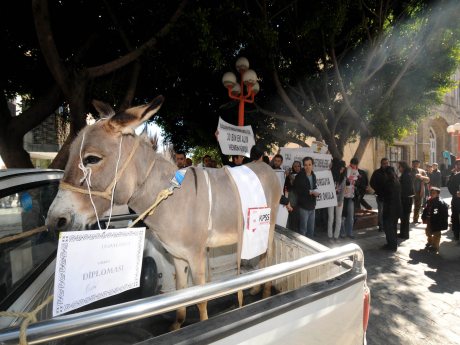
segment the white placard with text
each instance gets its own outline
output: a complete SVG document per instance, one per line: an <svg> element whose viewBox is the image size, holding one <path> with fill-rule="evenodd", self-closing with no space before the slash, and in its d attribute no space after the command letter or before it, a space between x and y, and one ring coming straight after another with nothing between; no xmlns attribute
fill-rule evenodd
<svg viewBox="0 0 460 345"><path fill-rule="evenodd" d="M311 148L313 152L317 153L326 154L328 151L328 145L325 144L325 143L317 141L313 141L311 145Z"/></svg>
<svg viewBox="0 0 460 345"><path fill-rule="evenodd" d="M332 157L330 154L315 153L311 148L288 148L282 147L280 149L280 153L283 157L283 163L282 168L287 169L291 168L294 161L300 161L302 165L302 159L307 156L313 158L315 164L314 169L315 172L325 170L329 170Z"/></svg>
<svg viewBox="0 0 460 345"><path fill-rule="evenodd" d="M59 315L99 300L139 286L144 245L145 228L130 228L126 229L112 229L104 231L96 230L61 232L59 238L55 275L53 309L53 316Z"/></svg>
<svg viewBox="0 0 460 345"><path fill-rule="evenodd" d="M255 145L255 141L253 131L251 126L235 126L230 124L219 118L218 127L218 140L222 153L226 155L240 155L244 156L249 157L251 148Z"/></svg>
<svg viewBox="0 0 460 345"><path fill-rule="evenodd" d="M244 259L251 259L266 252L268 247L268 243L270 224L271 209L266 207L262 208L248 208L248 218L246 228L244 229L243 238L241 258Z"/></svg>
<svg viewBox="0 0 460 345"><path fill-rule="evenodd" d="M335 184L333 180L332 172L329 170L325 170L323 171L315 171L317 186L317 190L320 194L317 198L316 206L315 209L328 208L326 207L337 206L337 200L335 188Z"/></svg>

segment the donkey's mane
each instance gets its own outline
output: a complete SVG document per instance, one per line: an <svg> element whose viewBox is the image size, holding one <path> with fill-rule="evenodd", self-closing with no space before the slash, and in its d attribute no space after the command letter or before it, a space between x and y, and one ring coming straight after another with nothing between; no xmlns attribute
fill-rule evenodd
<svg viewBox="0 0 460 345"><path fill-rule="evenodd" d="M172 145L164 145L163 150L162 152L158 152L159 146L158 142L159 138L157 132L152 135L151 135L144 129L139 136L139 137L152 147L153 150L157 155L162 157L167 161L173 164L175 164L175 162L173 152L171 149Z"/></svg>

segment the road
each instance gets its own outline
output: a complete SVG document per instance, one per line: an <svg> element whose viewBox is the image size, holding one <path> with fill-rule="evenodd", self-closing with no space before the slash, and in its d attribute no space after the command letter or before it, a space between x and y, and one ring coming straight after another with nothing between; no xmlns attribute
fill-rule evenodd
<svg viewBox="0 0 460 345"><path fill-rule="evenodd" d="M442 232L440 252L438 255L427 252L424 248L426 241L424 224L415 225L411 224L410 239L401 242L396 253L379 249L385 242L385 235L374 228L356 231L354 240L343 240L336 244L330 244L325 233L319 233L315 240L329 246L335 246L350 242L356 242L364 249L365 264L368 274L368 284L371 290L371 312L367 335L368 345L377 345L410 344L425 345L438 344L447 345L460 344L460 246L453 238L452 232L448 230ZM450 196L446 188L442 188L441 196L450 205ZM365 196L374 208L376 204L373 196Z"/></svg>

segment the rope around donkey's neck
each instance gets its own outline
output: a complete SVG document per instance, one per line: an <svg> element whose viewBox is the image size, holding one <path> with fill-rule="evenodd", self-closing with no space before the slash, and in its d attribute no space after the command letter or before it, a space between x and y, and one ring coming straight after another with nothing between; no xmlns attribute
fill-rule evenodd
<svg viewBox="0 0 460 345"><path fill-rule="evenodd" d="M166 199L171 195L173 194L173 191L169 189L163 189L165 190L161 190L157 196L156 201L145 211L134 220L128 227L129 228L133 227L133 226L141 220L142 220L148 215L152 215L155 210L155 209L161 202L162 201Z"/></svg>
<svg viewBox="0 0 460 345"><path fill-rule="evenodd" d="M44 308L48 304L53 300L53 295L51 295L38 306L30 312L14 312L6 311L0 312L0 317L20 317L25 319L21 323L20 330L20 334L19 345L27 345L27 333L26 335L28 325L32 323L37 322L37 317L38 312ZM132 222L128 227L129 228L133 227L136 223L143 219L148 215L152 215L156 208L162 201L166 199L173 194L173 190L169 189L161 190L157 196L156 201L145 211Z"/></svg>
<svg viewBox="0 0 460 345"><path fill-rule="evenodd" d="M37 322L37 314L48 304L53 300L53 295L51 295L33 310L29 312L16 312L4 311L0 312L0 317L20 317L25 319L21 323L20 327L20 331L19 344L22 345L28 345L27 339L27 335L26 333L28 325L32 323Z"/></svg>

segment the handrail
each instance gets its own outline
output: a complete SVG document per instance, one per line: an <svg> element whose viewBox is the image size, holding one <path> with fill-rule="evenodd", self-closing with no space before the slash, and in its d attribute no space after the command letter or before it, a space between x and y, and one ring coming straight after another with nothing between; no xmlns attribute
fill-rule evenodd
<svg viewBox="0 0 460 345"><path fill-rule="evenodd" d="M149 317L201 302L224 296L260 284L294 274L313 267L333 262L341 258L353 256L354 260L353 272L362 273L364 269L364 258L362 250L357 244L351 243L324 252L313 254L293 261L278 264L262 269L249 272L236 277L229 278L164 294L89 311L58 317L30 325L27 331L27 337L29 344L37 344L118 325ZM0 331L0 344L19 340L19 327L13 327Z"/></svg>

